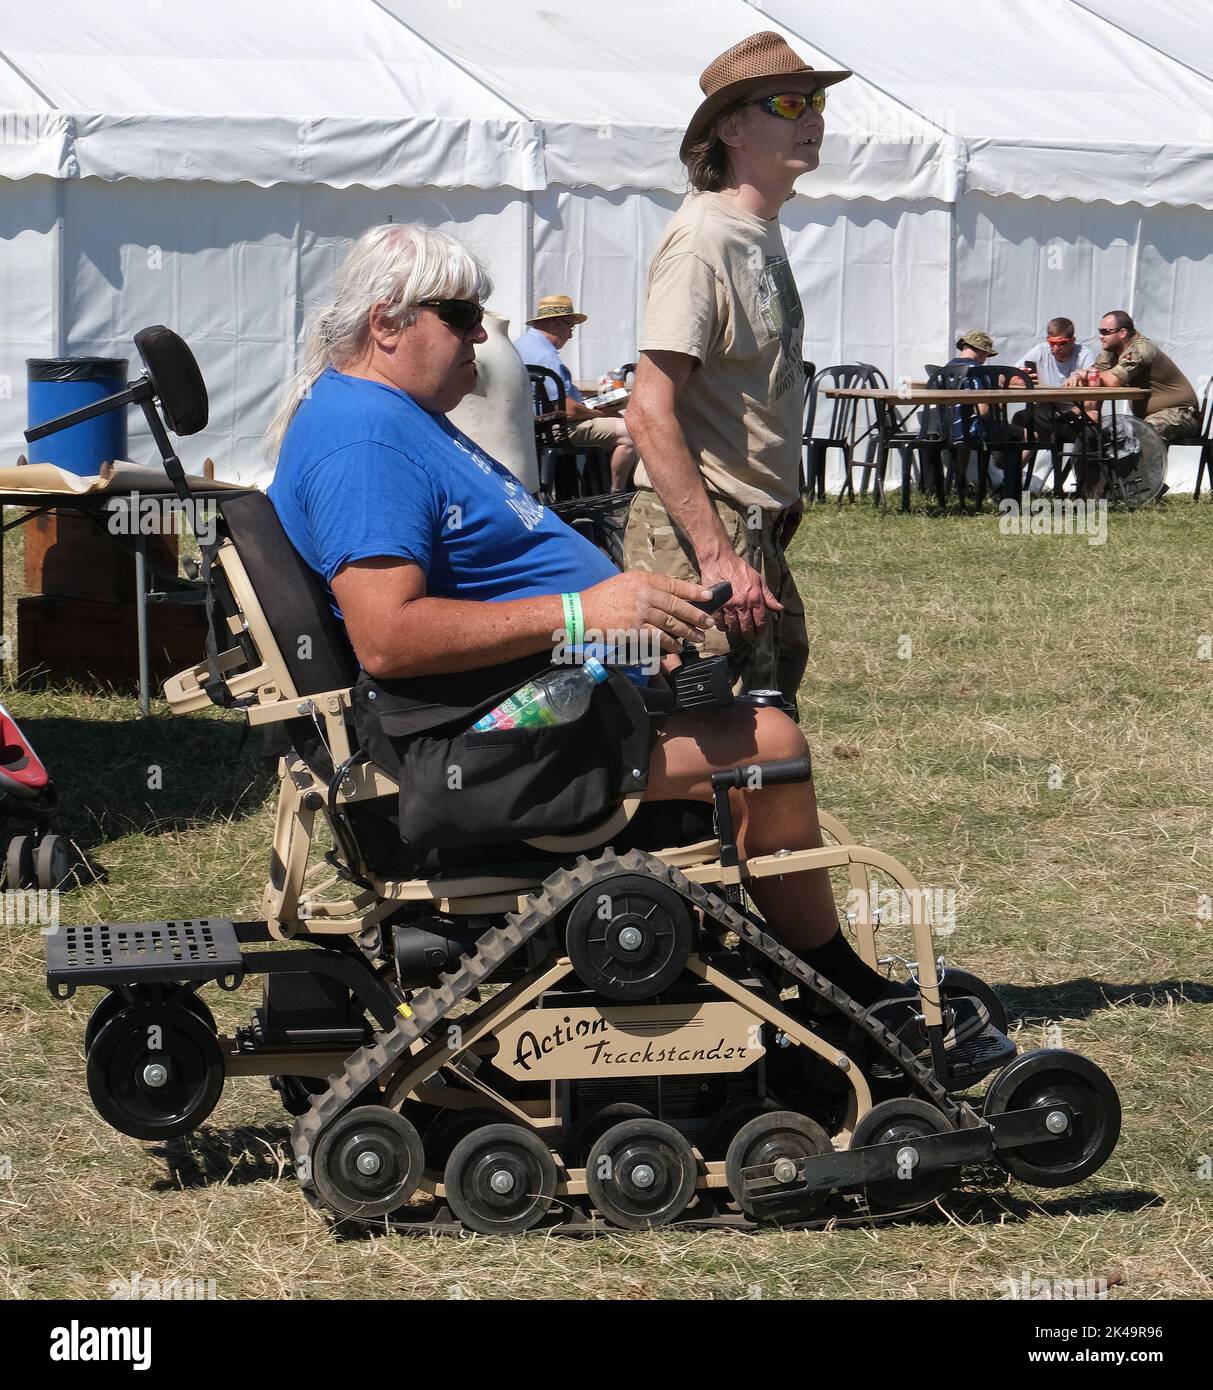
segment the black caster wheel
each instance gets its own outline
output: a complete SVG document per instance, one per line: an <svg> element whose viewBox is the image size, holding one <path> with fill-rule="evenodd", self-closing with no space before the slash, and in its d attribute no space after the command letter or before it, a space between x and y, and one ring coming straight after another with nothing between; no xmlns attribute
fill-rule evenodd
<svg viewBox="0 0 1213 1390"><path fill-rule="evenodd" d="M679 895L661 883L639 874L620 874L584 894L571 909L566 931L566 949L576 975L586 986L612 1000L633 1001L648 999L670 985L684 970L692 945L692 926L688 908Z"/></svg>
<svg viewBox="0 0 1213 1390"><path fill-rule="evenodd" d="M965 996L975 997L987 1008L991 1024L1005 1035L1008 1029L1008 1019L1005 1006L993 987L977 976L967 971L948 966L945 972L941 987L941 994L945 1000L950 997Z"/></svg>
<svg viewBox="0 0 1213 1390"><path fill-rule="evenodd" d="M469 1230L485 1234L520 1234L542 1221L549 1210L557 1182L557 1166L545 1142L533 1131L519 1125L493 1123L466 1135L454 1148L447 1163L443 1178L446 1200L454 1215Z"/></svg>
<svg viewBox="0 0 1213 1390"><path fill-rule="evenodd" d="M6 853L4 868L6 889L10 891L34 886L35 868L34 859L33 836L19 835L10 840Z"/></svg>
<svg viewBox="0 0 1213 1390"><path fill-rule="evenodd" d="M621 1121L602 1134L590 1149L584 1170L589 1199L609 1222L625 1229L650 1229L672 1222L686 1209L694 1194L698 1177L698 1165L688 1140L670 1125L649 1117Z"/></svg>
<svg viewBox="0 0 1213 1390"><path fill-rule="evenodd" d="M491 1125L515 1123L500 1110L487 1107L478 1107L460 1110L446 1110L439 1114L425 1130L423 1136L427 1169L443 1172L453 1150L461 1140L478 1129Z"/></svg>
<svg viewBox="0 0 1213 1390"><path fill-rule="evenodd" d="M398 1112L381 1105L363 1105L341 1114L319 1135L312 1161L312 1177L320 1197L332 1210L343 1216L376 1217L392 1212L405 1204L416 1189L425 1167L422 1141L413 1124Z"/></svg>
<svg viewBox="0 0 1213 1390"><path fill-rule="evenodd" d="M1061 1049L1044 1049L1020 1055L993 1078L982 1111L988 1117L1019 1110L1051 1107L1061 1102L1069 1106L1074 1115L1056 1139L999 1153L999 1160L1013 1176L1036 1186L1051 1188L1075 1184L1097 1171L1112 1153L1120 1134L1121 1106L1113 1082L1097 1065L1081 1055Z"/></svg>
<svg viewBox="0 0 1213 1390"><path fill-rule="evenodd" d="M757 1115L740 1128L729 1145L726 1157L726 1181L733 1198L747 1215L755 1215L745 1196L743 1170L758 1165L779 1164L781 1160L794 1160L832 1152L832 1144L825 1130L808 1116L792 1111L778 1110ZM828 1192L812 1193L796 1193L798 1209L806 1215L827 1199Z"/></svg>
<svg viewBox="0 0 1213 1390"><path fill-rule="evenodd" d="M75 857L67 840L56 834L43 835L38 843L34 857L34 876L37 888L50 891L61 888L66 883L73 879Z"/></svg>
<svg viewBox="0 0 1213 1390"><path fill-rule="evenodd" d="M699 1143L699 1147L705 1158L716 1160L724 1157L734 1137L745 1124L758 1116L777 1112L782 1108L772 1100L759 1098L737 1100L727 1104L713 1116Z"/></svg>
<svg viewBox="0 0 1213 1390"><path fill-rule="evenodd" d="M86 1056L100 1029L123 1009L131 1006L130 1002L119 990L109 990L96 1005L87 1023L84 1041L84 1049ZM218 1033L215 1021L207 1005L196 992L181 990L164 1002L185 1007L197 1016L213 1033ZM152 1004L151 990L146 986L131 986L131 991L136 1003Z"/></svg>
<svg viewBox="0 0 1213 1390"><path fill-rule="evenodd" d="M140 1140L162 1140L190 1132L205 1120L219 1099L224 1083L224 1061L214 1030L190 1008L172 1005L155 1008L137 1003L117 1011L97 1032L87 1054L87 1085L97 1111L118 1131Z"/></svg>
<svg viewBox="0 0 1213 1390"><path fill-rule="evenodd" d="M572 1125L560 1148L567 1164L573 1167L584 1167L588 1153L598 1139L613 1126L627 1119L651 1118L651 1112L638 1104L629 1102L614 1102L584 1116Z"/></svg>
<svg viewBox="0 0 1213 1390"><path fill-rule="evenodd" d="M897 1097L879 1102L857 1121L850 1145L851 1149L890 1144L899 1144L899 1173L903 1168L906 1175L867 1183L863 1192L871 1210L891 1213L930 1203L956 1185L960 1177L960 1167L950 1167L922 1173L913 1141L927 1136L952 1132L953 1127L942 1112L928 1103L915 1097Z"/></svg>

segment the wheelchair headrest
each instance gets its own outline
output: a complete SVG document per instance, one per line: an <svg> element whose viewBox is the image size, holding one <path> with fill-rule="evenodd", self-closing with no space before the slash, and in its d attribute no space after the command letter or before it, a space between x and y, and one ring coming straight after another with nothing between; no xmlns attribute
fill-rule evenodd
<svg viewBox="0 0 1213 1390"><path fill-rule="evenodd" d="M181 437L194 434L206 427L209 416L208 396L202 375L192 351L180 336L161 324L142 329L135 334L134 342L170 430Z"/></svg>
<svg viewBox="0 0 1213 1390"><path fill-rule="evenodd" d="M221 515L281 653L297 693L301 696L349 687L357 679L358 666L344 629L333 613L328 594L316 573L303 561L283 530L274 506L266 494L254 490L220 500Z"/></svg>

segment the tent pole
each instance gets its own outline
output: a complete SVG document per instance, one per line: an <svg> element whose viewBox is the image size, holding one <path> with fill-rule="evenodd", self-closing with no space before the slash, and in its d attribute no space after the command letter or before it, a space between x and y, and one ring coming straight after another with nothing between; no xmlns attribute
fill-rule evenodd
<svg viewBox="0 0 1213 1390"><path fill-rule="evenodd" d="M52 335L51 356L58 358L66 354L66 334L64 320L66 293L65 220L66 186L63 178L56 178L55 183L55 222L52 243L52 281L51 285L52 317L51 331Z"/></svg>

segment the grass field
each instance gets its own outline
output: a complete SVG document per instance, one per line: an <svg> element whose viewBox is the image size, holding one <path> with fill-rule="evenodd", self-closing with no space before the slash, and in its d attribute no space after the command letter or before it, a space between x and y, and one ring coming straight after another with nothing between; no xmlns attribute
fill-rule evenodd
<svg viewBox="0 0 1213 1390"><path fill-rule="evenodd" d="M1110 516L1106 546L1071 536L1000 536L995 517L876 516L870 507L824 507L808 517L792 550L809 613L813 655L801 700L821 801L859 836L904 860L927 886L956 890L957 926L942 949L1001 988L1023 1046L1062 1045L1089 1055L1114 1077L1125 1109L1122 1142L1104 1170L1079 1188L958 1191L934 1213L895 1227L793 1233L611 1235L598 1239L339 1238L304 1205L290 1171L288 1118L263 1079L235 1079L198 1137L147 1147L113 1133L91 1108L79 1043L96 990L59 1004L47 998L38 930L0 925L0 1208L0 1294L8 1298L107 1298L114 1279L213 1279L218 1298L430 1297L605 1298L1005 1298L1010 1280L1107 1281L1110 1298L1206 1298L1213 1294L1213 943L1213 507L1176 498L1150 514ZM60 825L103 870L105 879L62 896L64 922L256 913L271 830L271 777L231 716L137 719L133 699L8 687L3 697L53 771L66 802ZM254 999L252 988L211 1002L222 1025L243 1020ZM7 574L15 578L18 536L9 534Z"/></svg>

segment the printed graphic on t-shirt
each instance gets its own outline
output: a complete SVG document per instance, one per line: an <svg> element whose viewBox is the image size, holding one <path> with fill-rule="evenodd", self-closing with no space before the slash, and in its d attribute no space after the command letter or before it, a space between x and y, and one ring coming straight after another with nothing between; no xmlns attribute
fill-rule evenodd
<svg viewBox="0 0 1213 1390"><path fill-rule="evenodd" d="M452 442L464 453L469 456L482 472L495 478L505 494L507 504L529 531L533 530L543 518L543 507L527 494L519 482L496 465L474 445L468 447L470 441L452 435Z"/></svg>
<svg viewBox="0 0 1213 1390"><path fill-rule="evenodd" d="M786 257L767 257L759 277L758 298L758 311L769 332L780 339L780 356L773 389L773 399L777 400L802 379L803 310L791 268Z"/></svg>

